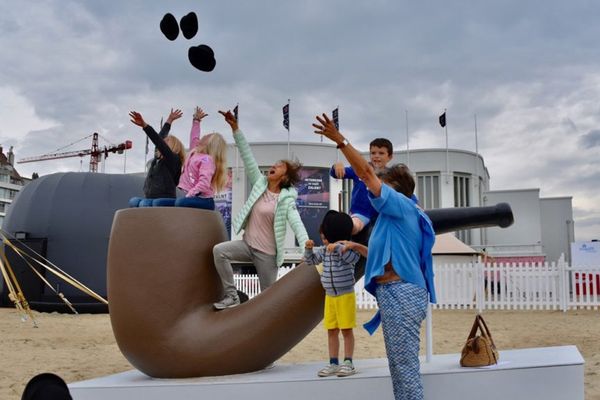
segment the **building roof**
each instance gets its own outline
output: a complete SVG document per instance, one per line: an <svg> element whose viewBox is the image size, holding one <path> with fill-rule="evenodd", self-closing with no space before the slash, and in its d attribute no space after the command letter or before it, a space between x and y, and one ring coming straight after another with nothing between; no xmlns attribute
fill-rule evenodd
<svg viewBox="0 0 600 400"><path fill-rule="evenodd" d="M13 179L18 181L22 181L23 179L10 162L7 156L4 154L2 146L0 144L0 167L4 167L4 169L8 171L8 173ZM12 146L9 152L9 154L12 150Z"/></svg>
<svg viewBox="0 0 600 400"><path fill-rule="evenodd" d="M452 255L472 255L479 254L479 252L470 247L457 238L453 233L447 233L445 234L436 235L436 240L432 252L435 255L451 254Z"/></svg>

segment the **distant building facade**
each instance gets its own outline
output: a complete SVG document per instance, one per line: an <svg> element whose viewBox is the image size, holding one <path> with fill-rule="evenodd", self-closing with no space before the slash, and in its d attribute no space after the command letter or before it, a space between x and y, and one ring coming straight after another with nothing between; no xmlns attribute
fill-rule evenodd
<svg viewBox="0 0 600 400"><path fill-rule="evenodd" d="M7 154L4 154L2 146L0 146L0 227L6 214L7 209L10 205L17 194L26 183L30 181L30 179L21 177L14 167L14 156L12 145Z"/></svg>

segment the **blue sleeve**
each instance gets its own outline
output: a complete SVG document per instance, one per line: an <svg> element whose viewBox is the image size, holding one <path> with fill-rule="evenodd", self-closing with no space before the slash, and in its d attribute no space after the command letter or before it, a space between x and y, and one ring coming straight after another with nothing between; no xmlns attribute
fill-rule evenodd
<svg viewBox="0 0 600 400"><path fill-rule="evenodd" d="M352 167L345 167L345 179L351 179L355 181L359 179Z"/></svg>
<svg viewBox="0 0 600 400"><path fill-rule="evenodd" d="M387 185L382 183L380 197L375 197L370 191L368 194L369 198L374 209L381 214L385 214L393 217L402 218L408 212L414 209L415 205L412 200L405 196L404 194L397 192Z"/></svg>
<svg viewBox="0 0 600 400"><path fill-rule="evenodd" d="M330 169L329 174L330 176L337 179L335 172L334 165L332 165Z"/></svg>
<svg viewBox="0 0 600 400"><path fill-rule="evenodd" d="M345 175L343 179L350 179L354 180L358 179L358 177L354 171L352 167L345 167ZM330 176L334 178L338 179L335 173L334 165L332 165L329 172Z"/></svg>

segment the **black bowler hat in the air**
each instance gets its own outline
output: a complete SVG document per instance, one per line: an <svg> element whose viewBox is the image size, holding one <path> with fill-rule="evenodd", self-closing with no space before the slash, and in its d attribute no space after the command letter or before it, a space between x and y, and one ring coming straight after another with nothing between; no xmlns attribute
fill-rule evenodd
<svg viewBox="0 0 600 400"><path fill-rule="evenodd" d="M181 18L180 25L181 30L184 37L189 40L195 36L198 31L198 22L197 15L193 12L191 12Z"/></svg>
<svg viewBox="0 0 600 400"><path fill-rule="evenodd" d="M63 379L56 375L51 373L41 373L30 379L26 386L22 395L21 400L73 400L67 385Z"/></svg>
<svg viewBox="0 0 600 400"><path fill-rule="evenodd" d="M179 31L179 26L177 21L175 17L170 13L165 14L160 23L160 27L161 31L169 40L174 41L178 37Z"/></svg>
<svg viewBox="0 0 600 400"><path fill-rule="evenodd" d="M196 68L202 71L206 72L210 72L215 68L216 62L213 50L209 46L205 45L191 46L188 51L188 58L191 64Z"/></svg>

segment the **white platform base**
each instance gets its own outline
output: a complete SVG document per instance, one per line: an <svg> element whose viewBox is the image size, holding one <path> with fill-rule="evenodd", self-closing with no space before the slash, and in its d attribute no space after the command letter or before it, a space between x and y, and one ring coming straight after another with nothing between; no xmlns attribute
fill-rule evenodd
<svg viewBox="0 0 600 400"><path fill-rule="evenodd" d="M324 363L276 364L273 368L252 373L229 376L163 380L150 378L136 370L85 381L69 384L72 397L77 400L124 400L143 399L147 400L222 399L264 400L281 398L286 400L353 399L393 400L392 386L386 359L354 360L358 372L355 376L340 378L317 378L316 373ZM547 400L584 400L584 360L575 346L550 347L501 351L499 365L486 368L460 368L458 354L434 355L430 363L421 362L421 369L426 400L496 400L540 399Z"/></svg>

